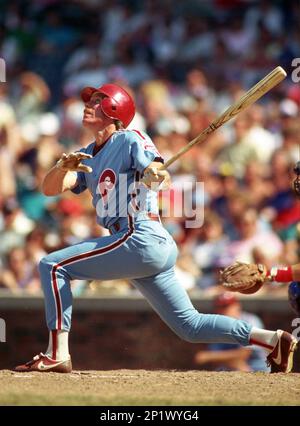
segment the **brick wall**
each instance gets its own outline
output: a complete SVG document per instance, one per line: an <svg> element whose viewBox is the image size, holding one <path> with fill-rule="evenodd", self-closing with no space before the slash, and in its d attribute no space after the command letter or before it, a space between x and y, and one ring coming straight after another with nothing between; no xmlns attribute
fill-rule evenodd
<svg viewBox="0 0 300 426"><path fill-rule="evenodd" d="M74 365L74 369L98 369L103 370L123 368L136 369L196 369L192 359L197 350L206 345L193 344L182 341L164 324L156 314L150 311L142 312L116 312L110 311L102 312L82 310L74 313L70 345ZM10 309L6 311L1 309L1 317L5 319L7 328L7 343L0 343L0 369L11 369L17 364L31 359L33 355L45 350L48 342L48 334L45 323L43 310ZM273 314L269 312L261 315L266 327L271 329L282 328L289 330L293 316L290 312L286 314L282 313ZM300 371L299 352L295 362L296 371Z"/></svg>

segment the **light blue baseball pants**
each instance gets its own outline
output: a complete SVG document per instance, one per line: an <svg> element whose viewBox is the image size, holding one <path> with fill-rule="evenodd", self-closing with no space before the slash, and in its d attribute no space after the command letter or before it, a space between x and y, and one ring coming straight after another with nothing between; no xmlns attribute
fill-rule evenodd
<svg viewBox="0 0 300 426"><path fill-rule="evenodd" d="M201 314L193 306L185 290L178 281L174 272L174 266L177 256L177 248L173 239L160 223L149 220L134 221L130 218L120 220L121 227L119 232L114 231L112 235L95 239L87 240L75 245L52 253L44 257L40 263L40 274L44 293L47 325L50 330L61 329L69 331L71 326L72 304L72 296L70 284L71 279L102 280L123 278L130 279L134 285L145 297L164 322L180 337L188 342L219 343L238 343L245 346L249 344L249 338L252 326L246 322L221 315Z"/></svg>

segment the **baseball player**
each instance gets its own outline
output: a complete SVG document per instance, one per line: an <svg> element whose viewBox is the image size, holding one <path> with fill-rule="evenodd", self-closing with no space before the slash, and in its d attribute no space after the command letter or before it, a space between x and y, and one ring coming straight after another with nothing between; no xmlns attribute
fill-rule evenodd
<svg viewBox="0 0 300 426"><path fill-rule="evenodd" d="M230 265L221 272L221 280L225 288L231 291L235 291L247 294L255 293L267 282L271 282L290 283L288 289L288 295L291 306L297 315L300 315L300 263L293 265L287 265L273 266L269 271L264 264L250 264L242 262L235 262L231 265ZM296 177L293 182L294 192L299 199L300 197L300 160L295 165L294 170Z"/></svg>
<svg viewBox="0 0 300 426"><path fill-rule="evenodd" d="M167 171L161 170L163 160L150 138L145 133L126 129L136 113L133 98L122 88L111 83L98 88L85 87L80 95L85 105L82 124L94 135L94 142L77 152L63 155L45 177L43 183L44 195L56 195L68 190L78 194L88 189L92 196L98 223L108 229L112 235L94 239L90 239L47 255L41 260L39 268L45 300L46 318L49 331L49 344L46 351L37 355L30 361L15 368L19 372L39 371L44 372L71 372L72 368L68 345L68 337L71 326L72 298L70 283L71 279L102 280L124 278L130 279L133 284L145 297L165 323L181 338L192 343L204 342L211 343L238 343L245 346L255 344L265 348L273 371L287 372L291 370L293 353L296 343L293 336L283 330L271 331L253 327L248 322L220 315L202 314L195 309L182 285L177 281L174 270L177 254L176 243L162 225L158 214L157 195L151 188L159 185L170 186L170 177Z"/></svg>

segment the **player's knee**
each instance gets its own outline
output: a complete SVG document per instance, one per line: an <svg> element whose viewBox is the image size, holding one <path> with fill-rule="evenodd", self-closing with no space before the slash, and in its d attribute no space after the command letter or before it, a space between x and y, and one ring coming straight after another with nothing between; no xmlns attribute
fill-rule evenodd
<svg viewBox="0 0 300 426"><path fill-rule="evenodd" d="M39 263L39 270L40 274L49 273L51 270L53 266L53 263L49 257L50 256L46 256L42 258Z"/></svg>
<svg viewBox="0 0 300 426"><path fill-rule="evenodd" d="M183 340L187 341L185 342L194 343L198 343L200 342L199 337L196 333L192 331L193 332L189 331L191 332L186 332L183 337Z"/></svg>
<svg viewBox="0 0 300 426"><path fill-rule="evenodd" d="M186 325L183 327L181 327L175 331L178 336L183 340L190 343L199 343L199 333L196 332L195 328L191 325Z"/></svg>

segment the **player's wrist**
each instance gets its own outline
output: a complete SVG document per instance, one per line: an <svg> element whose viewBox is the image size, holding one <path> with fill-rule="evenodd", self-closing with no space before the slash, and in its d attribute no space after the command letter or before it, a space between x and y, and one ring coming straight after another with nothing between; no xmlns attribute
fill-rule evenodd
<svg viewBox="0 0 300 426"><path fill-rule="evenodd" d="M150 166L150 167L146 168L143 173L142 178L140 181L142 183L148 188L156 192L162 190L166 190L170 188L171 184L171 180L170 176L168 172L164 170L160 170L156 168Z"/></svg>
<svg viewBox="0 0 300 426"><path fill-rule="evenodd" d="M55 168L61 171L63 171L63 164L61 159L57 161L55 165Z"/></svg>
<svg viewBox="0 0 300 426"><path fill-rule="evenodd" d="M289 282L293 281L293 274L292 267L290 266L274 266L267 272L267 276L270 281L281 282Z"/></svg>
<svg viewBox="0 0 300 426"><path fill-rule="evenodd" d="M59 159L56 163L54 167L57 170L63 173L66 173L68 170L65 165L63 160L61 159Z"/></svg>

